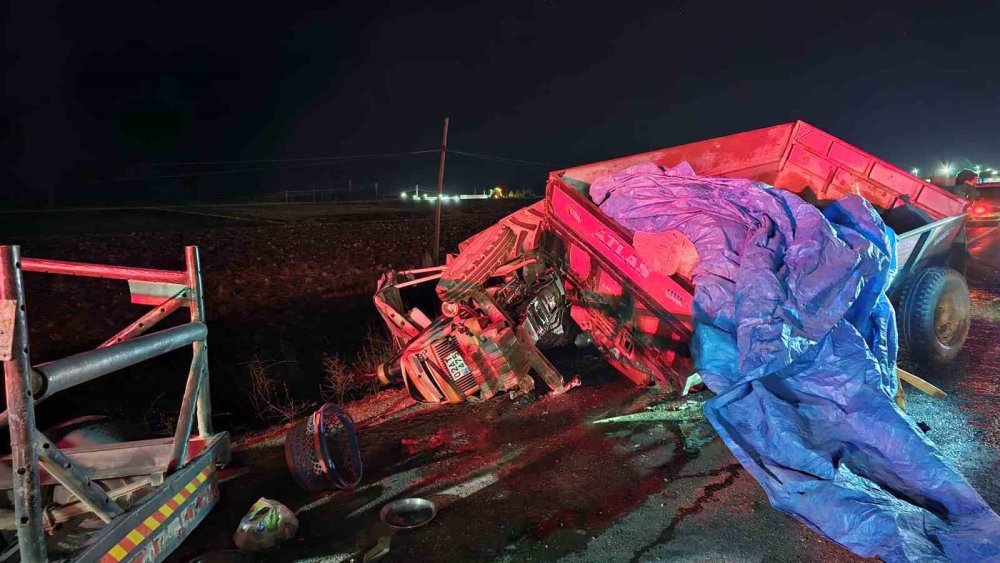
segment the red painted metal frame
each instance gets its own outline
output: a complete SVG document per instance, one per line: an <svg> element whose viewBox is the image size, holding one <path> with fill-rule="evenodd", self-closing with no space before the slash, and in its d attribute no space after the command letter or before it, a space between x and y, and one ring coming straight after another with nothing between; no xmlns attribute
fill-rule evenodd
<svg viewBox="0 0 1000 563"><path fill-rule="evenodd" d="M883 210L892 207L900 196L908 196L911 202L937 219L963 214L968 202L944 189L924 181L887 162L803 121L788 123L648 152L554 171L549 177L567 178L589 184L600 178L637 164L651 162L665 166L673 166L685 161L689 162L697 174L711 176L734 176L754 179L797 193L809 188L822 199L834 199L848 193L856 193L864 197L875 206Z"/></svg>
<svg viewBox="0 0 1000 563"><path fill-rule="evenodd" d="M170 283L188 285L188 273L184 271L174 271L76 262L30 258L22 258L21 267L23 271L62 275L124 280L130 280L155 283Z"/></svg>

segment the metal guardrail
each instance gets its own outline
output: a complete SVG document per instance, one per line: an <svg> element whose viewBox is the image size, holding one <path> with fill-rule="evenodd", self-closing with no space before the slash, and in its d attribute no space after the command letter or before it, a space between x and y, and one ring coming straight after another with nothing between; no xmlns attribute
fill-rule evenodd
<svg viewBox="0 0 1000 563"><path fill-rule="evenodd" d="M185 271L172 271L49 260L21 258L19 246L0 246L0 358L3 362L8 411L0 414L0 423L9 425L12 452L9 461L0 459L0 469L7 470L13 490L13 525L17 532L21 561L45 561L47 557L41 488L43 478L60 483L89 511L110 524L126 513L94 480L100 475L111 473L180 475L180 470L189 464L189 451L211 452L213 465L228 440L213 439L207 360L207 342L199 255L196 246L185 247ZM173 439L153 446L148 442L123 443L64 453L35 427L34 404L47 396L191 344L193 352L181 409ZM154 305L151 310L93 350L31 367L22 272L28 272L127 280L135 303ZM191 322L143 336L144 332L174 311L187 307ZM119 545L113 534L123 526L111 524L95 540L97 544ZM162 554L166 555L184 537L175 533ZM199 438L192 439L192 429L197 418ZM167 464L150 466L152 459L165 460Z"/></svg>

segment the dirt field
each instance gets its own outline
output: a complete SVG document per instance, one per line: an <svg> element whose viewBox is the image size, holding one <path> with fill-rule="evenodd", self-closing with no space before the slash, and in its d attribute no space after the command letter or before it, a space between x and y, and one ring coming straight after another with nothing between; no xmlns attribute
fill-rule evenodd
<svg viewBox="0 0 1000 563"><path fill-rule="evenodd" d="M237 433L279 422L281 415L257 412L250 403L250 369L255 366L266 367L270 376L288 384L289 399L302 409L319 400L323 356L342 355L349 363L376 319L370 298L380 273L389 268L418 265L429 247L433 229L433 205L423 202L394 201L374 203L271 204L164 209L112 209L0 214L0 242L21 245L24 256L182 270L184 245L200 246L211 348L209 356L216 425ZM130 305L125 282L27 274L26 283L33 362L38 363L95 346L143 313L144 307ZM147 424L154 435L166 433L179 404L190 354L184 349L158 359L52 397L38 410L42 426L76 415L106 413ZM453 250L460 241L529 202L524 200L450 202L443 209L442 247ZM183 313L176 313L172 322L184 322Z"/></svg>

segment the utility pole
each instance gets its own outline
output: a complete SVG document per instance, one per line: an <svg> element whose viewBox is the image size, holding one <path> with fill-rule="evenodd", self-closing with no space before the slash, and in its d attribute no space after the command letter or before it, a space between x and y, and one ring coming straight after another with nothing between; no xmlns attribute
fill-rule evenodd
<svg viewBox="0 0 1000 563"><path fill-rule="evenodd" d="M431 255L436 265L439 259L440 245L440 236L441 216L443 183L446 155L449 119L445 116L444 120L442 141L437 182L437 194L435 217L435 226L433 242L433 246Z"/></svg>
<svg viewBox="0 0 1000 563"><path fill-rule="evenodd" d="M378 200L378 184L377 180L374 184L375 192L375 200Z"/></svg>
<svg viewBox="0 0 1000 563"><path fill-rule="evenodd" d="M352 192L352 181L350 178L348 181L348 186L349 200L353 199Z"/></svg>

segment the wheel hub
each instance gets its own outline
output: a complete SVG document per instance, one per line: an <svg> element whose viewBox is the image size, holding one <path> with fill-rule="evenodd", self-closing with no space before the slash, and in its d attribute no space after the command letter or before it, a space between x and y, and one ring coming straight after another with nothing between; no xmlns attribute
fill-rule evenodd
<svg viewBox="0 0 1000 563"><path fill-rule="evenodd" d="M948 346L953 345L961 336L963 326L967 321L969 310L968 304L963 303L956 292L946 292L940 299L935 309L934 322L934 330L941 343Z"/></svg>

